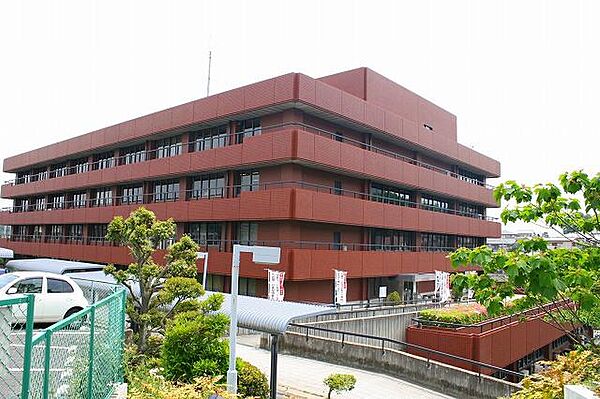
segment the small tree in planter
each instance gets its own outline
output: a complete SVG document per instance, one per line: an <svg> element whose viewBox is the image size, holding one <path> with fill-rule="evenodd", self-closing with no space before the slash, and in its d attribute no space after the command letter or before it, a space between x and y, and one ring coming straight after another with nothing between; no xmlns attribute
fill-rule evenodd
<svg viewBox="0 0 600 399"><path fill-rule="evenodd" d="M331 395L334 391L339 394L340 392L350 391L354 388L356 383L356 379L353 375L349 374L331 374L323 381L325 385L329 388L327 399L331 399Z"/></svg>

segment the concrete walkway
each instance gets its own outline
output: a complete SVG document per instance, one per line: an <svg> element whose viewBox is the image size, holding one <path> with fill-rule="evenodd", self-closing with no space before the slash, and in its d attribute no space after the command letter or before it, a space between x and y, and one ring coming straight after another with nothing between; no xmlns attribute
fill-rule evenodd
<svg viewBox="0 0 600 399"><path fill-rule="evenodd" d="M278 360L278 383L279 391L284 392L288 391L297 393L299 397L309 398L326 397L328 391L322 381L331 373L342 373L353 374L357 380L356 388L350 392L339 394L332 394L332 398L356 399L377 398L391 399L396 398L452 399L452 397L430 390L396 378L363 370L351 368L294 356L280 354ZM258 348L258 336L239 336L238 341L237 355L255 365L269 377L270 369L270 351Z"/></svg>

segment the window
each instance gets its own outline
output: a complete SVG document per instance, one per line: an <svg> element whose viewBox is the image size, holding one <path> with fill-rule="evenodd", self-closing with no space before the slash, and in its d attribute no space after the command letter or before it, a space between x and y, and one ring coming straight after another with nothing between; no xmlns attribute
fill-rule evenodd
<svg viewBox="0 0 600 399"><path fill-rule="evenodd" d="M100 242L104 241L107 233L107 229L108 225L106 224L90 224L88 227L88 241L95 242Z"/></svg>
<svg viewBox="0 0 600 399"><path fill-rule="evenodd" d="M15 212L26 212L31 210L30 208L29 199L16 199L14 203L14 207L13 208Z"/></svg>
<svg viewBox="0 0 600 399"><path fill-rule="evenodd" d="M256 191L259 189L260 177L260 173L257 171L249 171L247 172L240 172L237 177L237 184L236 191L238 195L240 192L251 191Z"/></svg>
<svg viewBox="0 0 600 399"><path fill-rule="evenodd" d="M463 203L459 203L458 208L458 212L460 215L479 218L483 218L484 216L484 208L480 206L469 204Z"/></svg>
<svg viewBox="0 0 600 399"><path fill-rule="evenodd" d="M56 195L52 195L49 197L48 206L49 209L61 209L65 208L65 195L63 194L54 194Z"/></svg>
<svg viewBox="0 0 600 399"><path fill-rule="evenodd" d="M481 185L485 184L485 178L481 175L472 172L459 168L457 173L460 180L466 181L470 183L475 184Z"/></svg>
<svg viewBox="0 0 600 399"><path fill-rule="evenodd" d="M335 141L342 142L344 141L344 136L342 132L336 131L333 136L334 136Z"/></svg>
<svg viewBox="0 0 600 399"><path fill-rule="evenodd" d="M206 287L203 287L207 290L217 292L223 292L224 290L224 276L220 275L207 274Z"/></svg>
<svg viewBox="0 0 600 399"><path fill-rule="evenodd" d="M114 151L109 151L94 155L93 158L92 170L98 170L110 168L114 166Z"/></svg>
<svg viewBox="0 0 600 399"><path fill-rule="evenodd" d="M140 186L129 186L121 188L121 204L134 204L143 202L143 186L139 185Z"/></svg>
<svg viewBox="0 0 600 399"><path fill-rule="evenodd" d="M86 207L87 201L87 196L86 192L78 192L72 194L72 207L75 208L81 208Z"/></svg>
<svg viewBox="0 0 600 399"><path fill-rule="evenodd" d="M69 174L69 169L66 162L62 162L64 163L60 163L52 165L51 164L50 171L50 177L52 178L65 176Z"/></svg>
<svg viewBox="0 0 600 399"><path fill-rule="evenodd" d="M16 177L16 183L18 184L29 183L31 180L31 176L29 172L17 172Z"/></svg>
<svg viewBox="0 0 600 399"><path fill-rule="evenodd" d="M48 227L47 225L46 236L46 240L49 241L59 241L64 237L64 233L63 226L61 225L49 225Z"/></svg>
<svg viewBox="0 0 600 399"><path fill-rule="evenodd" d="M89 169L88 158L87 157L78 159L72 161L72 169L71 173L75 174L84 173L88 171Z"/></svg>
<svg viewBox="0 0 600 399"><path fill-rule="evenodd" d="M83 238L83 225L81 224L75 224L73 225L67 225L67 230L66 228L67 234L67 239L73 241L81 241Z"/></svg>
<svg viewBox="0 0 600 399"><path fill-rule="evenodd" d="M171 181L154 182L154 201L156 202L175 201L179 199L179 184L178 180L169 180Z"/></svg>
<svg viewBox="0 0 600 399"><path fill-rule="evenodd" d="M38 197L34 199L35 203L34 204L34 210L38 211L43 210L45 210L45 204L46 202L44 197Z"/></svg>
<svg viewBox="0 0 600 399"><path fill-rule="evenodd" d="M240 277L239 279L238 288L238 293L241 295L252 296L256 296L256 279Z"/></svg>
<svg viewBox="0 0 600 399"><path fill-rule="evenodd" d="M202 198L225 198L225 176L222 174L216 174L214 175L204 175L193 179L192 186L191 198L197 199Z"/></svg>
<svg viewBox="0 0 600 399"><path fill-rule="evenodd" d="M119 162L120 165L124 165L137 163L145 161L146 159L145 143L135 145L131 146L121 149L120 153Z"/></svg>
<svg viewBox="0 0 600 399"><path fill-rule="evenodd" d="M371 189L371 200L374 201L397 205L414 207L414 204L411 200L411 194L404 190L388 186L377 184L372 184Z"/></svg>
<svg viewBox="0 0 600 399"><path fill-rule="evenodd" d="M32 182L40 180L44 180L48 178L48 172L47 168L43 167L39 168L33 169L31 174L30 181Z"/></svg>
<svg viewBox="0 0 600 399"><path fill-rule="evenodd" d="M457 247L475 248L485 244L485 238L481 237L458 236L457 239Z"/></svg>
<svg viewBox="0 0 600 399"><path fill-rule="evenodd" d="M33 241L41 241L43 234L44 229L42 225L35 225L33 228Z"/></svg>
<svg viewBox="0 0 600 399"><path fill-rule="evenodd" d="M341 232L334 232L333 235L333 250L340 250L342 249L341 242Z"/></svg>
<svg viewBox="0 0 600 399"><path fill-rule="evenodd" d="M449 211L449 203L446 201L438 199L427 197L421 197L421 207L424 209L437 212L448 213Z"/></svg>
<svg viewBox="0 0 600 399"><path fill-rule="evenodd" d="M221 126L204 129L190 133L190 142L189 147L191 152L196 151L203 151L215 148L225 147L228 143L228 132L227 125L221 125Z"/></svg>
<svg viewBox="0 0 600 399"><path fill-rule="evenodd" d="M17 288L17 294L23 294L32 293L30 294L42 293L42 278L28 278L18 282L13 286Z"/></svg>
<svg viewBox="0 0 600 399"><path fill-rule="evenodd" d="M192 223L188 224L187 229L187 234L197 243L202 246L211 246L220 245L221 241L221 235L222 227L221 223L213 223L210 222L206 223Z"/></svg>
<svg viewBox="0 0 600 399"><path fill-rule="evenodd" d="M70 293L74 292L74 290L72 286L67 282L66 281L52 278L47 278L47 293Z"/></svg>
<svg viewBox="0 0 600 399"><path fill-rule="evenodd" d="M415 232L410 232L386 229L381 229L373 228L371 231L371 250L396 251L408 251L414 249L415 241Z"/></svg>
<svg viewBox="0 0 600 399"><path fill-rule="evenodd" d="M333 194L338 195L342 195L342 183L340 180L336 180L335 179L334 184Z"/></svg>
<svg viewBox="0 0 600 399"><path fill-rule="evenodd" d="M154 159L178 156L182 153L181 136L177 136L175 137L171 137L158 140L154 141L155 154Z"/></svg>
<svg viewBox="0 0 600 399"><path fill-rule="evenodd" d="M422 233L422 247L428 251L448 251L450 244L450 236L442 234L426 233Z"/></svg>
<svg viewBox="0 0 600 399"><path fill-rule="evenodd" d="M245 137L249 137L256 136L261 134L261 125L260 118L253 118L255 119L250 119L242 121L238 121L236 125L236 134L238 143L242 143Z"/></svg>
<svg viewBox="0 0 600 399"><path fill-rule="evenodd" d="M101 188L95 190L92 192L93 202L93 206L112 206L112 188Z"/></svg>
<svg viewBox="0 0 600 399"><path fill-rule="evenodd" d="M236 237L239 244L246 245L255 245L257 241L258 233L258 223L254 222L240 222L237 226Z"/></svg>

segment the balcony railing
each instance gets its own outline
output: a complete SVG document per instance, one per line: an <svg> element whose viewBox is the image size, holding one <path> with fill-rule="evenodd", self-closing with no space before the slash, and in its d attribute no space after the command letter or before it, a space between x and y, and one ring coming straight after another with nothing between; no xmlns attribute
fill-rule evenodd
<svg viewBox="0 0 600 399"><path fill-rule="evenodd" d="M226 252L233 244L250 245L272 246L289 249L330 250L343 252L352 251L407 252L450 252L456 250L458 247L429 247L413 245L387 244L370 244L338 242L309 241L287 240L208 240L198 243L199 247L206 250L211 249ZM90 236L61 236L12 234L7 240L17 242L38 242L62 244L69 244L84 243L88 245L113 246L119 246L102 237Z"/></svg>
<svg viewBox="0 0 600 399"><path fill-rule="evenodd" d="M336 133L307 124L298 122L290 122L261 127L261 132L265 132L290 128L298 128L330 139L348 144L396 159L406 163L431 170L473 184L492 189L492 186L482 181L425 162L419 161L413 158L357 140L342 136ZM129 153L117 157L109 158L87 163L80 163L75 165L28 175L12 180L6 181L5 184L15 185L65 176L94 170L105 169L128 164L132 164L149 160L165 157L165 148L160 148L141 152ZM238 144L244 140L245 132L228 133L226 143L222 146L220 137L215 148ZM183 154L185 148L193 149L193 142L188 143L179 143L169 146L168 156L177 156ZM200 141L212 141L212 138L204 138Z"/></svg>
<svg viewBox="0 0 600 399"><path fill-rule="evenodd" d="M435 212L449 214L490 221L496 221L496 218L476 213L464 212L457 210L423 204L412 201L393 198L317 184L299 181L278 181L256 184L247 184L176 191L126 195L106 198L98 198L70 200L58 203L54 202L47 202L43 204L30 204L26 206L15 206L0 209L0 212L10 212L14 213L23 212L92 207L130 205L187 200L191 201L198 200L239 197L243 192L276 189L293 188L304 189L334 195L378 202L394 205L420 209Z"/></svg>

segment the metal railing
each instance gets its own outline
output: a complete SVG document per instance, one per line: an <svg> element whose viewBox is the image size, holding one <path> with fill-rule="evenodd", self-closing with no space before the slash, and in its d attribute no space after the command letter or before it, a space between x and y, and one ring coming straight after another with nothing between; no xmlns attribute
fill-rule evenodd
<svg viewBox="0 0 600 399"><path fill-rule="evenodd" d="M518 381L525 377L522 373L517 372L474 360L409 343L402 341L384 337L379 337L365 334L343 331L296 323L290 323L288 331L300 334L304 334L307 341L311 338L316 339L322 338L317 336L310 336L310 331L324 332L339 337L338 341L342 346L347 342L346 337L354 337L373 342L371 346L380 348L383 355L386 349L395 349L399 351L405 352L410 349L417 351L418 356L426 358L428 365L431 360L443 359L472 367L475 372L481 377L482 371L488 370L505 374L512 377Z"/></svg>
<svg viewBox="0 0 600 399"><path fill-rule="evenodd" d="M123 165L136 163L154 159L164 158L181 155L187 146L189 153L194 147L194 142L179 143L163 148L133 152L128 154L103 159L91 162L74 165L32 174L6 181L5 184L16 185L90 171L111 168ZM308 124L297 122L290 122L262 127L251 135L260 135L261 132L291 128L298 128L333 140L338 141L393 158L409 164L428 169L473 184L489 188L494 187L477 179L454 172L410 157L357 140ZM246 132L227 133L227 138L222 145L219 136L217 146L210 149L243 143L244 138L248 138ZM213 138L204 138L200 141L209 142L214 142Z"/></svg>
<svg viewBox="0 0 600 399"><path fill-rule="evenodd" d="M23 389L21 399L74 398L107 398L114 391L115 385L123 381L123 354L125 319L125 307L126 295L125 290L121 289L79 312L47 328L33 338L30 343L31 367L23 370L23 386L27 386L27 390Z"/></svg>
<svg viewBox="0 0 600 399"><path fill-rule="evenodd" d="M42 204L29 204L25 206L17 206L1 208L0 212L8 212L13 213L37 211L72 209L95 207L130 205L169 202L184 200L192 201L199 200L227 198L237 198L244 192L288 188L299 188L334 195L378 202L393 205L414 208L434 212L443 213L489 221L495 221L499 219L478 213L464 212L448 208L424 204L413 201L390 198L390 197L355 191L318 184L300 181L276 181L264 183L232 185L202 189L194 189L165 192L155 192L118 196L106 198L94 198L62 201L58 203L54 202L49 202Z"/></svg>

